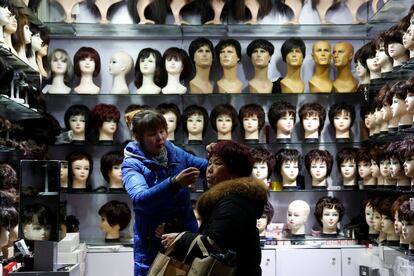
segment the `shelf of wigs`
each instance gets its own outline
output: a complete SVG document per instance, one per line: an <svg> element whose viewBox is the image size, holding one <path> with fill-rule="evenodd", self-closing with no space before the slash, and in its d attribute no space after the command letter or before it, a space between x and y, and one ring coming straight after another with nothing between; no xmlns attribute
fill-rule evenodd
<svg viewBox="0 0 414 276"><path fill-rule="evenodd" d="M414 137L414 127L410 127L410 128L401 129L396 131L396 132L381 134L370 137L365 141L361 142L364 144L375 143L387 143L395 141L399 141L405 139L405 138Z"/></svg>
<svg viewBox="0 0 414 276"><path fill-rule="evenodd" d="M4 117L14 121L22 120L27 119L33 119L40 118L43 116L36 110L28 107L28 106L22 103L25 102L21 99L9 98L10 97L4 95L0 95L0 116L4 116Z"/></svg>
<svg viewBox="0 0 414 276"><path fill-rule="evenodd" d="M32 77L36 77L40 78L39 76L39 72L37 71L24 61L17 56L13 54L10 50L0 46L0 57L4 59L13 69L14 71L19 70L23 71L27 76Z"/></svg>

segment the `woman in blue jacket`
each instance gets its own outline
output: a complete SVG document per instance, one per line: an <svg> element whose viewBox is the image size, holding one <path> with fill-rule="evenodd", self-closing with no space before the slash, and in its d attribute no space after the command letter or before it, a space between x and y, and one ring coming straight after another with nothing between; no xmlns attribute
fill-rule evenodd
<svg viewBox="0 0 414 276"><path fill-rule="evenodd" d="M196 219L191 206L189 187L195 183L200 174L204 177L207 164L207 160L190 154L166 140L167 136L167 124L163 116L159 113L148 110L135 115L132 122L132 130L135 140L127 145L124 151L125 158L122 164L122 174L124 186L131 199L135 215L134 234L134 265L135 276L145 276L157 253L162 247L160 239L155 236L155 230L160 225L165 224L164 232L190 231L195 233L198 228Z"/></svg>

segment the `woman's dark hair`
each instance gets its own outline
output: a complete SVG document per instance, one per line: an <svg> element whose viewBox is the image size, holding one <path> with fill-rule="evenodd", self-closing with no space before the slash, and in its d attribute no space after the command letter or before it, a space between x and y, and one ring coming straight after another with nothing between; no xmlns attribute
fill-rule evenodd
<svg viewBox="0 0 414 276"><path fill-rule="evenodd" d="M166 1L164 0L153 0L152 2L151 0L145 11L145 17L151 20L155 21L156 24L163 24L165 21L167 10ZM126 2L127 4L127 8L130 15L135 23L139 23L140 20L137 9L137 4L139 0L127 0Z"/></svg>
<svg viewBox="0 0 414 276"><path fill-rule="evenodd" d="M272 104L269 109L268 114L268 119L271 126L274 130L276 133L277 127L277 123L281 117L285 116L287 112L290 116L293 116L294 124L296 121L296 108L291 103L284 101L277 101Z"/></svg>
<svg viewBox="0 0 414 276"><path fill-rule="evenodd" d="M283 162L297 162L298 166L298 172L300 173L302 169L303 163L303 157L299 151L295 149L280 149L275 155L275 160L276 158L275 166L276 172L279 176L281 174L281 170L282 168Z"/></svg>
<svg viewBox="0 0 414 276"><path fill-rule="evenodd" d="M342 220L344 213L345 208L344 207L341 201L337 198L329 196L325 196L321 198L320 198L317 203L315 207L315 210L314 214L316 219L321 226L322 226L322 222L323 210L325 208L331 209L335 209L338 213L339 214L338 223Z"/></svg>
<svg viewBox="0 0 414 276"><path fill-rule="evenodd" d="M305 103L299 110L299 116L301 123L302 123L305 118L309 116L318 116L319 118L320 125L318 130L319 134L323 129L325 120L326 114L325 108L321 105L318 103L314 102L312 103Z"/></svg>
<svg viewBox="0 0 414 276"><path fill-rule="evenodd" d="M223 115L227 115L231 118L232 122L232 132L237 128L238 122L238 117L237 112L233 106L229 104L218 104L220 105L216 105L210 113L210 120L213 130L217 132L217 126L216 121L218 116Z"/></svg>
<svg viewBox="0 0 414 276"><path fill-rule="evenodd" d="M183 69L180 75L180 80L183 80L189 78L192 72L192 68L190 59L187 53L182 49L175 47L171 47L166 50L163 55L163 64L165 67L165 62L168 61L173 60L171 59L180 60L182 63Z"/></svg>
<svg viewBox="0 0 414 276"><path fill-rule="evenodd" d="M73 64L72 63L69 57L69 55L64 49L58 48L59 49L54 49L51 54L48 55L48 68L49 66L48 73L49 77L52 78L54 77L54 73L51 70L51 63L52 61L59 52L64 63L65 61L67 65L67 69L64 76L64 82L67 86L72 81L74 74Z"/></svg>
<svg viewBox="0 0 414 276"><path fill-rule="evenodd" d="M139 52L135 65L135 84L137 88L141 88L143 80L143 76L140 69L140 61L147 58L151 55L155 58L155 62L154 82L157 86L161 87L165 86L166 82L165 71L161 54L158 50L151 48L144 48Z"/></svg>
<svg viewBox="0 0 414 276"><path fill-rule="evenodd" d="M343 163L349 161L354 161L356 164L357 150L354 148L342 148L336 155L336 159L338 168L340 170L342 162Z"/></svg>
<svg viewBox="0 0 414 276"><path fill-rule="evenodd" d="M239 42L237 40L233 39L223 39L219 41L219 42L215 47L216 56L219 57L222 50L227 47L230 46L234 48L236 52L238 58L240 63L242 58L241 51L241 46Z"/></svg>
<svg viewBox="0 0 414 276"><path fill-rule="evenodd" d="M130 222L131 218L131 211L127 204L116 200L112 200L101 206L98 212L99 216L105 217L109 225L112 226L119 225L121 231L127 227Z"/></svg>
<svg viewBox="0 0 414 276"><path fill-rule="evenodd" d="M88 47L80 47L74 56L74 63L73 61L74 67L74 72L79 78L82 75L79 62L85 59L89 58L93 59L95 63L95 69L93 73L93 77L95 77L99 74L101 67L101 63L99 54L94 48Z"/></svg>
<svg viewBox="0 0 414 276"><path fill-rule="evenodd" d="M64 121L66 130L70 130L70 117L79 115L83 115L85 120L85 133L89 130L90 118L90 111L88 107L84 105L71 105L66 111L64 115Z"/></svg>
<svg viewBox="0 0 414 276"><path fill-rule="evenodd" d="M231 8L233 15L234 19L239 20L244 20L251 19L252 15L251 15L249 10L245 4L245 0L236 0L232 1L232 8ZM259 8L257 17L260 19L267 15L271 11L272 7L272 1L270 0L257 0L258 4L259 4Z"/></svg>
<svg viewBox="0 0 414 276"><path fill-rule="evenodd" d="M72 183L73 179L73 175L72 177L73 172L73 168L72 166L75 161L86 159L89 163L89 173L88 178L92 175L93 167L93 159L91 155L86 152L76 151L72 152L66 157L66 159L68 162L68 177L69 183Z"/></svg>
<svg viewBox="0 0 414 276"><path fill-rule="evenodd" d="M371 54L371 42L369 42L357 50L354 56L354 62L355 64L359 61L363 67L367 70L368 70L368 67L366 61L370 56Z"/></svg>
<svg viewBox="0 0 414 276"><path fill-rule="evenodd" d="M97 104L91 111L91 115L92 127L95 131L99 131L99 130L102 126L104 122L112 121L112 120L116 122L118 125L120 118L120 113L118 109L115 105L109 104Z"/></svg>
<svg viewBox="0 0 414 276"><path fill-rule="evenodd" d="M146 131L156 131L160 129L167 131L167 122L162 114L153 110L145 110L135 114L132 119L132 132L138 141L143 141L143 136Z"/></svg>
<svg viewBox="0 0 414 276"><path fill-rule="evenodd" d="M177 123L177 128L178 128L180 121L181 116L180 111L177 105L173 103L160 103L156 108L157 111L163 115L169 112L172 112L176 117Z"/></svg>
<svg viewBox="0 0 414 276"><path fill-rule="evenodd" d="M257 115L258 121L258 129L260 130L264 126L265 120L265 113L263 109L260 105L252 103L251 104L247 104L243 106L240 108L238 117L241 125L242 123L243 125L243 119L246 117L250 117L256 115Z"/></svg>
<svg viewBox="0 0 414 276"><path fill-rule="evenodd" d="M325 162L327 167L327 175L328 177L331 173L333 162L333 156L327 150L313 149L306 154L305 159L305 166L309 173L310 171L312 162L316 161Z"/></svg>
<svg viewBox="0 0 414 276"><path fill-rule="evenodd" d="M121 165L123 161L124 155L122 151L112 151L104 154L101 158L100 164L100 168L102 175L106 181L107 182L109 183L109 179L108 175L110 171L111 171L113 166L117 165Z"/></svg>
<svg viewBox="0 0 414 276"><path fill-rule="evenodd" d="M290 53L292 49L300 49L301 53L302 51L303 58L305 58L306 52L306 47L304 41L300 38L293 37L288 39L282 44L281 51L281 53L283 61L286 62L286 58L289 53Z"/></svg>
<svg viewBox="0 0 414 276"><path fill-rule="evenodd" d="M344 111L349 114L351 122L350 128L353 124L355 119L355 109L353 105L345 103L346 102L339 102L341 103L336 103L331 106L329 110L328 117L331 125L335 124L334 123L334 117L342 113L340 112Z"/></svg>
<svg viewBox="0 0 414 276"><path fill-rule="evenodd" d="M181 118L182 123L183 121L183 129L186 134L188 134L187 123L188 118L193 115L196 114L202 115L203 117L203 136L207 129L209 116L207 111L204 107L197 105L189 105L184 109Z"/></svg>
<svg viewBox="0 0 414 276"><path fill-rule="evenodd" d="M272 43L267 40L263 39L255 39L257 40L253 40L248 46L246 50L246 53L249 58L251 58L253 51L260 48L266 50L269 54L271 57L274 53L274 47Z"/></svg>
<svg viewBox="0 0 414 276"><path fill-rule="evenodd" d="M272 175L275 164L275 156L268 150L264 148L252 148L251 151L251 153L255 163L258 162L266 162L268 169L268 179Z"/></svg>
<svg viewBox="0 0 414 276"><path fill-rule="evenodd" d="M193 64L194 64L194 56L197 50L202 47L205 46L207 46L210 50L214 61L214 47L212 43L209 39L203 37L199 37L191 42L189 46L189 51L188 49L190 59Z"/></svg>
<svg viewBox="0 0 414 276"><path fill-rule="evenodd" d="M254 162L251 152L249 147L243 144L237 142L229 141L220 141L213 145L210 150L208 154L209 159L215 156L219 157L224 163L228 169L231 175L237 177L247 177L251 175Z"/></svg>

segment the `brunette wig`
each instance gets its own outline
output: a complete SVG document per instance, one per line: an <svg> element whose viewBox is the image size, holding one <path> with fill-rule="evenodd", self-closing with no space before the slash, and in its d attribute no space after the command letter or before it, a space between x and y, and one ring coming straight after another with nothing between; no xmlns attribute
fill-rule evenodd
<svg viewBox="0 0 414 276"><path fill-rule="evenodd" d="M388 51L388 47L390 44L397 43L402 45L403 43L403 38L404 32L396 26L392 26L387 32L385 32L384 38L384 42L385 52L389 57L390 55ZM409 54L409 50L406 50L406 55L408 58Z"/></svg>
<svg viewBox="0 0 414 276"><path fill-rule="evenodd" d="M140 61L145 59L149 57L151 55L155 58L155 62L154 83L158 86L161 87L165 86L166 82L165 71L161 54L158 50L151 48L144 48L139 52L135 65L135 84L137 88L141 88L143 80L143 76L140 69Z"/></svg>
<svg viewBox="0 0 414 276"><path fill-rule="evenodd" d="M167 10L166 1L164 0L153 0L147 7L145 11L145 17L151 20L155 21L156 24L163 24L165 21ZM139 0L126 0L127 6L128 11L135 23L139 23L140 20L137 9L137 4Z"/></svg>
<svg viewBox="0 0 414 276"><path fill-rule="evenodd" d="M252 103L251 104L247 104L241 107L239 111L239 115L238 116L240 124L243 124L243 121L245 117L250 117L256 115L258 120L258 129L261 130L264 125L265 121L265 113L263 109L260 105Z"/></svg>
<svg viewBox="0 0 414 276"><path fill-rule="evenodd" d="M64 121L66 129L66 130L70 130L70 117L79 115L83 115L85 120L85 132L89 129L90 119L90 111L88 107L84 105L71 105L66 111L64 115Z"/></svg>
<svg viewBox="0 0 414 276"><path fill-rule="evenodd" d="M216 105L213 109L210 114L210 120L213 130L217 132L217 126L216 121L218 116L223 115L227 115L231 118L232 122L232 132L237 128L238 122L238 117L237 112L233 106L229 104L219 104L221 105Z"/></svg>
<svg viewBox="0 0 414 276"><path fill-rule="evenodd" d="M166 50L163 55L163 64L165 67L165 62L173 59L178 61L179 59L182 63L183 69L180 75L180 80L186 79L190 77L192 70L190 59L187 53L182 49L175 47L171 47Z"/></svg>
<svg viewBox="0 0 414 276"><path fill-rule="evenodd" d="M272 43L267 40L263 39L255 39L257 40L253 40L248 46L246 50L246 53L249 58L251 58L253 51L260 48L261 49L263 49L268 52L271 57L274 53L274 47Z"/></svg>
<svg viewBox="0 0 414 276"><path fill-rule="evenodd" d="M222 50L227 47L232 47L235 49L238 59L239 57L239 62L241 62L242 55L241 54L241 46L239 42L237 40L233 39L223 39L219 41L219 43L215 46L215 50L217 57L219 57Z"/></svg>
<svg viewBox="0 0 414 276"><path fill-rule="evenodd" d="M407 96L407 90L406 88L405 81L398 81L391 86L390 90L390 94L391 94L398 99L401 100L405 101L405 99Z"/></svg>
<svg viewBox="0 0 414 276"><path fill-rule="evenodd" d="M197 50L202 47L205 46L206 46L210 49L213 59L215 58L214 47L212 43L209 39L203 37L199 37L191 42L189 46L189 51L188 49L190 59L193 64L194 64L194 56Z"/></svg>
<svg viewBox="0 0 414 276"><path fill-rule="evenodd" d="M392 212L392 208L394 201L395 203L396 198L395 196L391 196L391 195L382 199L380 203L379 209L379 213L384 216L386 216L393 222L395 221L394 214L396 214Z"/></svg>
<svg viewBox="0 0 414 276"><path fill-rule="evenodd" d="M351 120L351 124L350 126L351 128L353 124L355 119L355 109L353 105L345 103L346 102L339 102L341 103L336 103L330 107L328 114L328 117L331 125L335 124L334 123L334 117L340 114L341 114L342 111L344 111L349 114L350 120Z"/></svg>
<svg viewBox="0 0 414 276"><path fill-rule="evenodd" d="M89 164L89 173L88 178L92 175L93 167L93 159L91 155L86 152L78 151L73 151L75 152L71 152L66 158L66 159L68 162L68 177L69 183L72 183L73 177L73 162L84 159L88 160Z"/></svg>
<svg viewBox="0 0 414 276"><path fill-rule="evenodd" d="M399 213L400 217L399 218L401 221L412 222L414 221L414 212L410 207L410 201L408 200L406 201L404 201L399 208Z"/></svg>
<svg viewBox="0 0 414 276"><path fill-rule="evenodd" d="M331 172L333 163L333 156L327 150L313 149L306 154L305 159L305 166L308 172L310 172L312 162L318 161L323 162L325 162L327 167L327 176L329 176Z"/></svg>
<svg viewBox="0 0 414 276"><path fill-rule="evenodd" d="M392 103L392 98L390 99L386 99L388 91L390 90L390 88L388 84L384 84L380 89L377 96L376 97L377 101L382 105L380 106L389 105Z"/></svg>
<svg viewBox="0 0 414 276"><path fill-rule="evenodd" d="M109 225L113 227L117 225L119 225L120 229L119 230L121 231L125 229L129 224L131 219L131 211L127 204L116 200L112 200L101 206L98 212L98 213L101 217L105 217Z"/></svg>
<svg viewBox="0 0 414 276"><path fill-rule="evenodd" d="M264 148L252 148L251 151L251 153L255 163L258 162L262 163L265 162L266 162L268 169L268 177L269 179L272 174L275 166L275 157L271 152Z"/></svg>
<svg viewBox="0 0 414 276"><path fill-rule="evenodd" d="M281 170L282 168L283 162L297 162L298 166L298 170L300 174L303 164L303 157L299 151L295 149L280 149L275 155L275 160L276 158L275 166L276 172L279 176L281 174Z"/></svg>
<svg viewBox="0 0 414 276"><path fill-rule="evenodd" d="M354 148L343 148L336 154L336 158L337 164L339 171L341 168L341 164L348 161L354 161L356 164L357 156L357 150Z"/></svg>
<svg viewBox="0 0 414 276"><path fill-rule="evenodd" d="M369 70L367 64L366 60L371 57L371 42L369 42L357 50L354 56L354 63L360 62L363 67L367 70Z"/></svg>
<svg viewBox="0 0 414 276"><path fill-rule="evenodd" d="M30 26L30 22L27 16L26 16L20 9L16 15L17 25L17 31L13 34L12 35L12 42L14 49L18 52L22 47L26 47L25 37L24 32L24 26Z"/></svg>
<svg viewBox="0 0 414 276"><path fill-rule="evenodd" d="M277 101L272 104L269 109L268 114L268 119L271 126L274 130L276 133L277 129L277 123L280 119L282 117L286 115L287 114L293 116L294 124L296 121L296 108L291 103L284 101Z"/></svg>
<svg viewBox="0 0 414 276"><path fill-rule="evenodd" d="M403 154L402 156L404 160L410 157L414 156L414 138L412 137L408 137L403 140L401 146L401 153Z"/></svg>
<svg viewBox="0 0 414 276"><path fill-rule="evenodd" d="M404 151L404 142L402 141L397 141L390 143L386 150L388 155L390 159L396 159L399 163L402 170L403 170L404 156L405 152Z"/></svg>
<svg viewBox="0 0 414 276"><path fill-rule="evenodd" d="M202 115L203 117L203 135L204 135L207 129L209 116L207 111L204 107L197 105L189 105L184 109L181 118L182 123L183 121L183 129L186 134L188 134L187 123L188 118L193 115L195 114Z"/></svg>
<svg viewBox="0 0 414 276"><path fill-rule="evenodd" d="M201 14L201 23L203 24L214 19L215 14L212 5L213 0L196 0L198 4L199 13ZM217 0L224 3L224 6L220 15L221 20L223 20L227 18L228 12L228 5L230 4L230 0Z"/></svg>
<svg viewBox="0 0 414 276"><path fill-rule="evenodd" d="M112 151L104 154L101 158L100 164L100 168L102 175L107 182L109 183L109 179L108 175L110 171L111 171L113 166L118 165L120 166L122 164L124 156L123 151Z"/></svg>
<svg viewBox="0 0 414 276"><path fill-rule="evenodd" d="M318 130L319 134L323 129L326 116L326 112L324 107L318 103L314 102L315 103L305 103L299 110L299 116L301 123L302 123L305 118L309 116L318 116L320 125Z"/></svg>
<svg viewBox="0 0 414 276"><path fill-rule="evenodd" d="M14 201L12 197L7 193L3 191L0 191L0 235L1 233L1 228L9 229L14 227L17 226L19 218L19 214L18 212L13 205Z"/></svg>
<svg viewBox="0 0 414 276"><path fill-rule="evenodd" d="M392 220L395 221L395 215L397 215L399 221L401 221L401 219L399 211L400 207L405 201L409 201L410 196L408 195L400 195L392 204L391 208Z"/></svg>
<svg viewBox="0 0 414 276"><path fill-rule="evenodd" d="M301 53L302 51L303 58L304 60L306 53L306 47L304 41L300 38L293 37L288 39L282 44L281 51L281 53L283 61L286 62L286 58L289 53L290 53L292 49L300 49Z"/></svg>
<svg viewBox="0 0 414 276"><path fill-rule="evenodd" d="M16 175L16 171L13 168L13 167L8 164L4 163L5 164L0 164L0 190L8 190L13 188L16 189L18 188L18 180Z"/></svg>
<svg viewBox="0 0 414 276"><path fill-rule="evenodd" d="M101 63L99 54L94 48L88 47L80 47L74 56L74 70L75 74L79 77L81 77L81 71L79 63L82 60L89 58L93 59L95 63L95 69L93 73L93 77L95 77L99 74L101 66Z"/></svg>
<svg viewBox="0 0 414 276"><path fill-rule="evenodd" d="M120 118L120 113L118 109L115 105L109 104L98 104L91 110L91 114L92 128L96 131L98 131L102 126L104 122L112 121L112 120L116 122L118 125Z"/></svg>
<svg viewBox="0 0 414 276"><path fill-rule="evenodd" d="M54 229L56 222L56 218L54 212L47 206L43 204L39 203L35 203L27 205L21 207L20 217L22 228L23 228L28 224L37 224L49 227L52 229L51 236L48 240L54 240L53 234L54 235L53 227Z"/></svg>
<svg viewBox="0 0 414 276"><path fill-rule="evenodd" d="M176 117L177 123L177 128L178 128L180 121L181 116L180 111L177 105L173 103L160 103L156 108L156 110L160 113L164 115L165 113L172 112Z"/></svg>
<svg viewBox="0 0 414 276"><path fill-rule="evenodd" d="M401 19L400 20L397 24L397 28L401 29L404 33L406 31L411 24L411 19L414 13L414 5L412 5L409 10L408 14Z"/></svg>
<svg viewBox="0 0 414 276"><path fill-rule="evenodd" d="M407 80L406 79L405 86L407 91L407 95L408 93L410 94L414 94L414 76L412 77Z"/></svg>
<svg viewBox="0 0 414 276"><path fill-rule="evenodd" d="M74 76L73 65L70 58L68 54L64 49L58 48L59 49L54 49L51 54L48 55L48 65L49 69L48 74L52 79L54 77L54 73L51 70L51 64L54 59L62 59L63 62L66 62L67 66L67 69L64 76L64 81L66 85L70 84Z"/></svg>
<svg viewBox="0 0 414 276"><path fill-rule="evenodd" d="M326 208L331 209L335 209L338 213L339 216L338 221L339 223L342 219L344 214L345 209L341 201L337 198L329 196L325 196L321 198L320 198L317 203L315 207L315 211L314 214L316 219L320 225L321 227L322 225L323 209Z"/></svg>
<svg viewBox="0 0 414 276"><path fill-rule="evenodd" d="M232 9L234 19L239 20L246 20L251 19L252 15L250 14L249 10L245 4L245 0L233 0L232 2L232 6L231 11ZM271 11L272 7L272 1L270 0L257 0L258 4L259 4L258 17L259 19L262 18L267 15Z"/></svg>
<svg viewBox="0 0 414 276"><path fill-rule="evenodd" d="M356 159L357 164L361 162L367 162L371 164L371 159L373 159L371 155L371 153L369 149L365 148L361 148L357 150L357 154Z"/></svg>
<svg viewBox="0 0 414 276"><path fill-rule="evenodd" d="M270 201L268 200L264 206L264 211L263 213L266 217L267 221L267 225L269 225L271 222L274 215L274 209Z"/></svg>

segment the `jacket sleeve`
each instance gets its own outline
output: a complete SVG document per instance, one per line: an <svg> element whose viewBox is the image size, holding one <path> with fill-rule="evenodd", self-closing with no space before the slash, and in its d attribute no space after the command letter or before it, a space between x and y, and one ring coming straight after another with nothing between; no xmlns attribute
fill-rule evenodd
<svg viewBox="0 0 414 276"><path fill-rule="evenodd" d="M203 158L195 156L187 152L180 148L180 152L181 150L183 155L184 161L185 159L187 163L187 167L195 167L199 169L200 171L200 177L201 177L205 178L208 161L206 158Z"/></svg>
<svg viewBox="0 0 414 276"><path fill-rule="evenodd" d="M153 187L149 187L144 176L141 171L131 164L131 160L130 162L127 158L122 164L122 177L125 189L129 195L132 200L134 208L140 209L143 211L147 210L149 212L157 210L157 206L161 202L172 196L173 189L171 181L171 176L167 178Z"/></svg>

